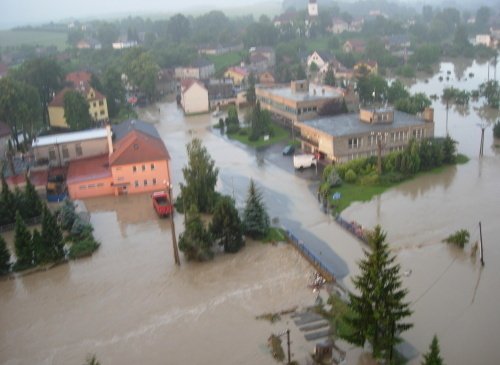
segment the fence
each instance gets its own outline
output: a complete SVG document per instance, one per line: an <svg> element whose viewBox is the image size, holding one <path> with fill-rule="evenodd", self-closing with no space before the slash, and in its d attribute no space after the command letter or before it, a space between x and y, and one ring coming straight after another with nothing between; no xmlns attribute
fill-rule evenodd
<svg viewBox="0 0 500 365"><path fill-rule="evenodd" d="M296 248L321 274L327 281L335 282L335 276L333 272L325 265L321 262L320 258L306 247L303 242L296 237L293 233L286 229L284 229L286 235L288 239Z"/></svg>
<svg viewBox="0 0 500 365"><path fill-rule="evenodd" d="M335 217L335 221L343 228L349 232L364 243L368 244L365 234L361 225L353 221L354 222L349 222L343 219L340 215L340 214Z"/></svg>

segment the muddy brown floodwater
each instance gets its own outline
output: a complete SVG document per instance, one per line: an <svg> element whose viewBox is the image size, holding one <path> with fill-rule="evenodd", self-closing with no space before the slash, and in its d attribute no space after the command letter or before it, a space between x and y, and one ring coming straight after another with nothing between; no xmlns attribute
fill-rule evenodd
<svg viewBox="0 0 500 365"><path fill-rule="evenodd" d="M87 199L95 234L103 244L92 257L60 266L48 271L0 282L0 363L9 365L28 364L82 364L88 353L95 353L102 364L275 364L266 346L268 335L292 328L292 354L303 364L312 347L288 320L272 324L254 318L259 314L312 305L315 297L307 287L312 268L288 245L263 245L249 242L242 252L235 255L220 255L213 262L198 264L183 261L180 269L173 264L170 221L156 218L147 195ZM476 124L485 120L490 124L498 118L498 111L483 109L481 100L471 103L469 110L449 109L448 133L459 142L458 150L472 158L468 164L449 168L439 174L428 174L400 185L364 204L354 204L344 212L345 218L356 220L366 226L382 224L404 270L412 273L403 279L410 292L415 327L403 337L419 354L426 351L435 332L439 337L446 364L498 364L500 320L497 309L500 298L500 224L500 156L490 128L486 130L485 157L478 160L480 131ZM172 101L142 112L142 118L155 123L171 154L174 194L178 194L186 157L185 144L194 136L201 138L220 170L217 189L234 196L238 207L243 206L250 177L255 179L262 191L271 216L294 230L306 232L308 240L330 246L338 255L341 271L350 274L342 280L347 287L351 286L350 276L358 272L356 261L362 256L362 246L320 211L311 188L311 174L294 173L290 160L273 163L281 157L279 151L256 152L228 141L208 128L217 122L208 115L185 118ZM440 72L426 82L418 81L411 89L439 95L445 85L473 89L487 77L487 65L474 63L467 65L442 64ZM440 240L459 228L470 229L472 241L479 239L477 224L483 222L485 268L470 258L470 248L460 251L446 246ZM437 136L446 134L445 107L439 100L434 102ZM364 364L364 358L344 344L343 348L348 350L347 364ZM183 230L182 215L175 214L177 234ZM439 74L445 77L450 70L450 81L438 82ZM418 354L410 363L420 364Z"/></svg>

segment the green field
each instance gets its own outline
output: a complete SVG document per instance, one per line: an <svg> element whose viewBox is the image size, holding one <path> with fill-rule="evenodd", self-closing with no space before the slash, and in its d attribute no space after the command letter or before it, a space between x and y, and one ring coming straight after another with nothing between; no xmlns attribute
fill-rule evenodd
<svg viewBox="0 0 500 365"><path fill-rule="evenodd" d="M275 135L266 140L261 137L256 141L250 141L248 137L249 137L249 128L242 128L239 132L228 135L231 139L236 140L251 147L260 148L272 145L276 143L284 141L290 138L290 132L284 128L272 122L271 127Z"/></svg>
<svg viewBox="0 0 500 365"><path fill-rule="evenodd" d="M232 52L221 55L212 56L208 56L208 59L213 62L215 67L215 71L217 75L221 75L224 73L225 69L231 66L239 65L243 59L243 53L236 51L237 52Z"/></svg>
<svg viewBox="0 0 500 365"><path fill-rule="evenodd" d="M4 30L0 32L0 48L17 47L24 45L39 46L56 46L60 50L66 49L67 34L61 32L39 31L32 30L26 31L20 31Z"/></svg>

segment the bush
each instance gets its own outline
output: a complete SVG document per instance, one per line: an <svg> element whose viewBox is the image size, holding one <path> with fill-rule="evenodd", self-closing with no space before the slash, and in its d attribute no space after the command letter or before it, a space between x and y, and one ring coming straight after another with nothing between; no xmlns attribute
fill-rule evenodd
<svg viewBox="0 0 500 365"><path fill-rule="evenodd" d="M359 183L362 185L366 186L375 185L379 183L379 175L375 172L373 172L365 176L360 177L360 179Z"/></svg>
<svg viewBox="0 0 500 365"><path fill-rule="evenodd" d="M357 174L351 169L349 169L345 174L345 178L344 178L346 182L350 183L354 183L355 182L357 178Z"/></svg>
<svg viewBox="0 0 500 365"><path fill-rule="evenodd" d="M95 240L90 234L82 239L75 242L71 245L68 255L70 259L75 259L83 257L88 256L98 249L100 243Z"/></svg>
<svg viewBox="0 0 500 365"><path fill-rule="evenodd" d="M470 238L470 234L467 230L463 229L462 229L452 234L443 240L443 242L454 244L459 247L462 248L468 243Z"/></svg>
<svg viewBox="0 0 500 365"><path fill-rule="evenodd" d="M70 233L74 236L82 237L83 236L87 236L91 234L93 230L93 227L88 223L84 221L79 217L77 217L74 221L73 225L72 225Z"/></svg>

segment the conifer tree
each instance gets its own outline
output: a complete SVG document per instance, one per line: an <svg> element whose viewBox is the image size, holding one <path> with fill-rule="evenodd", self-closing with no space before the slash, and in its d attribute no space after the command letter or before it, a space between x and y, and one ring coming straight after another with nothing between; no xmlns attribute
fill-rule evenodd
<svg viewBox="0 0 500 365"><path fill-rule="evenodd" d="M33 266L33 256L32 239L31 234L27 228L19 212L16 212L15 235L14 242L15 246L15 250L17 259L15 265L15 270L22 270Z"/></svg>
<svg viewBox="0 0 500 365"><path fill-rule="evenodd" d="M404 301L408 291L402 288L402 284L400 276L400 265L395 263L396 256L391 256L388 245L385 241L386 235L382 230L380 226L376 226L373 232L367 236L372 249L371 253L364 251L365 258L359 262L360 274L352 280L358 293L349 293L351 313L344 318L353 330L345 339L351 343L363 347L366 341L370 342L374 358L385 358L391 361L393 347L400 341L398 335L411 328L412 324L405 321L412 313L409 307L409 303Z"/></svg>
<svg viewBox="0 0 500 365"><path fill-rule="evenodd" d="M29 178L26 178L26 184L24 194L24 208L26 213L25 218L32 217L39 217L42 213L42 202L39 196Z"/></svg>
<svg viewBox="0 0 500 365"><path fill-rule="evenodd" d="M226 253L234 253L240 250L244 244L242 224L233 199L228 196L222 196L219 200L215 208L214 213L210 227L210 231L217 242L223 246Z"/></svg>
<svg viewBox="0 0 500 365"><path fill-rule="evenodd" d="M326 72L324 83L327 85L331 86L335 86L336 82L334 73L333 66L330 64L328 67L327 74Z"/></svg>
<svg viewBox="0 0 500 365"><path fill-rule="evenodd" d="M8 249L5 241L3 237L1 235L0 238L0 275L3 275L9 272L11 264L10 263L10 253Z"/></svg>
<svg viewBox="0 0 500 365"><path fill-rule="evenodd" d="M42 216L42 233L43 244L47 250L47 259L51 261L55 261L59 260L64 257L64 247L63 236L60 228L57 223L55 218L46 206L44 206Z"/></svg>
<svg viewBox="0 0 500 365"><path fill-rule="evenodd" d="M35 228L32 235L33 259L35 264L40 264L52 262L51 247L48 247L39 230Z"/></svg>
<svg viewBox="0 0 500 365"><path fill-rule="evenodd" d="M436 335L434 335L433 339L430 345L428 353L424 354L424 361L421 365L444 365L443 360L440 355L440 351L438 339Z"/></svg>
<svg viewBox="0 0 500 365"><path fill-rule="evenodd" d="M212 245L213 241L209 231L206 230L195 205L192 205L187 213L186 218L187 217L185 231L179 236L179 248L186 256L187 260L202 261L206 261L213 258Z"/></svg>
<svg viewBox="0 0 500 365"><path fill-rule="evenodd" d="M15 222L16 210L16 204L14 195L9 188L4 176L2 174L1 181L2 185L2 189L0 195L0 225L9 224Z"/></svg>
<svg viewBox="0 0 500 365"><path fill-rule="evenodd" d="M270 222L269 216L262 201L262 196L260 192L256 187L253 178L250 182L246 204L243 217L244 233L250 237L256 239L262 238L269 232Z"/></svg>

